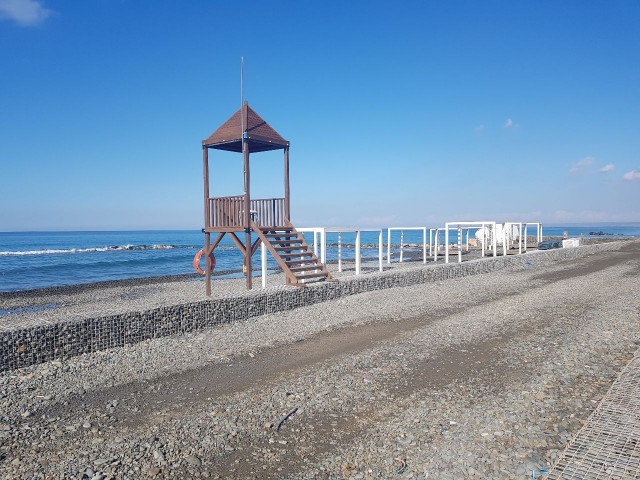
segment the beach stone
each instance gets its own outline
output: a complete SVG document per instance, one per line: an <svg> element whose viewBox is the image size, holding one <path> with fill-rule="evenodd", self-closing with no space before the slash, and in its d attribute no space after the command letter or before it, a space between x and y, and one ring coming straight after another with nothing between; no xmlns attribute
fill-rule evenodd
<svg viewBox="0 0 640 480"><path fill-rule="evenodd" d="M190 464L194 466L201 466L202 462L201 459L194 455L189 455L185 457L185 460Z"/></svg>

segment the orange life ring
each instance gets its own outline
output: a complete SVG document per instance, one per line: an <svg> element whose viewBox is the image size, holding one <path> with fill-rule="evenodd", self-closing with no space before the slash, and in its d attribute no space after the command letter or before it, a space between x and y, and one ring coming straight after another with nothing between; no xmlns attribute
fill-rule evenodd
<svg viewBox="0 0 640 480"><path fill-rule="evenodd" d="M204 250L201 250L194 256L193 265L195 269L198 274L203 275L205 274L204 270L200 268L200 260L202 256L203 254L204 256ZM215 265L216 261L213 253L212 251L209 255L211 262L210 272L213 272Z"/></svg>

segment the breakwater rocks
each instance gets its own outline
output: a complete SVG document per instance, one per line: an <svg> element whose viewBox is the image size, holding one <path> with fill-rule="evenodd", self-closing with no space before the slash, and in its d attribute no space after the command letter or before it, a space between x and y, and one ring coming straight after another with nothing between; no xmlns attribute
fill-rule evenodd
<svg viewBox="0 0 640 480"><path fill-rule="evenodd" d="M523 255L480 259L461 263L439 264L351 277L337 282L323 283L301 288L283 286L240 293L231 297L163 307L146 311L51 323L10 330L0 333L0 372L37 364L56 359L64 359L83 354L137 343L145 340L178 334L183 334L222 324L311 305L365 292L420 284L487 273L503 269L524 268L547 265L562 260L569 260L601 252L619 249L625 242L614 242L541 252L533 252Z"/></svg>

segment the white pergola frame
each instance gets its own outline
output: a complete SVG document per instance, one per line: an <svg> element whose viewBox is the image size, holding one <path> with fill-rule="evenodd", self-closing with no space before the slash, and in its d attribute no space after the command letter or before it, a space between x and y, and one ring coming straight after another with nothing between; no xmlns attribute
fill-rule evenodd
<svg viewBox="0 0 640 480"><path fill-rule="evenodd" d="M542 228L542 223L536 222L526 222L522 225L524 225L524 247L525 253L527 250L527 234L528 226L531 225L535 225L537 232L536 230L537 236L536 234L537 243L541 242L543 237Z"/></svg>
<svg viewBox="0 0 640 480"><path fill-rule="evenodd" d="M519 251L518 253L521 254L527 251L527 247L528 225L535 225L537 230L536 235L537 242L540 243L542 240L542 224L538 222L505 222L503 225L503 255L507 255L506 236L507 228L514 225L518 225L519 229L518 234L518 239L519 243L518 247ZM524 242L524 248L522 247Z"/></svg>
<svg viewBox="0 0 640 480"><path fill-rule="evenodd" d="M445 230L444 226L439 228L431 228L429 232L429 256L433 256L433 261L437 263L438 254L440 247L439 240L440 236L440 232ZM465 230L467 234L465 244L465 251L469 252L469 239L470 231L474 227L466 227L461 229L463 233ZM484 250L482 254L484 257Z"/></svg>
<svg viewBox="0 0 640 480"><path fill-rule="evenodd" d="M521 254L523 253L523 243L522 239L523 233L523 222L505 222L503 225L503 234L502 238L503 248L503 256L506 256L508 251L507 244L507 228L517 224L518 228L518 253ZM526 253L526 244L524 250ZM509 249L511 246L509 244Z"/></svg>
<svg viewBox="0 0 640 480"><path fill-rule="evenodd" d="M430 228L429 231L429 256L434 256L434 240L433 236L434 234L438 229L436 228Z"/></svg>
<svg viewBox="0 0 640 480"><path fill-rule="evenodd" d="M356 233L355 248L355 263L356 275L361 275L361 232L368 232L378 233L378 257L379 271L383 271L383 230L379 229L344 227L333 227L329 228L323 227L303 227L296 230L301 233L313 233L313 249L316 256L318 255L318 243L320 246L320 259L322 263L326 265L326 237L327 233L338 233L338 272L342 272L342 233ZM318 234L320 238L320 242L318 242Z"/></svg>
<svg viewBox="0 0 640 480"><path fill-rule="evenodd" d="M403 254L404 232L405 230L412 231L423 231L423 263L427 263L427 250L426 235L427 227L388 227L387 230L387 264L391 263L390 251L391 241L391 231L401 231L400 246L400 257L399 262L402 263L403 261Z"/></svg>
<svg viewBox="0 0 640 480"><path fill-rule="evenodd" d="M433 259L434 263L437 262L438 253L439 249L439 235L443 228L437 228L433 229L430 229L430 256L433 249ZM432 240L432 234L434 234L434 238Z"/></svg>
<svg viewBox="0 0 640 480"><path fill-rule="evenodd" d="M461 253L462 255L461 244L461 236L462 227L464 226L468 227L468 230L477 228L482 229L484 238L485 232L484 225L491 225L493 234L492 237L492 247L494 258L497 254L497 239L495 234L496 230L496 221L476 221L478 222L470 221L456 221L454 222L446 222L444 227L445 233L445 263L449 263L449 230L453 228L457 229L459 233L458 236L458 263L462 262ZM485 252L485 240L483 237L482 248L482 255L484 258ZM442 229L436 229L436 239L438 236L438 230Z"/></svg>

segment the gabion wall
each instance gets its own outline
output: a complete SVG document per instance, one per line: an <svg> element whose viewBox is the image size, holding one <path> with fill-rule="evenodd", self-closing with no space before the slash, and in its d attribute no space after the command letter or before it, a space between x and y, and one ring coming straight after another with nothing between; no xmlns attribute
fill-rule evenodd
<svg viewBox="0 0 640 480"><path fill-rule="evenodd" d="M620 241L565 249L542 251L532 254L480 259L466 262L425 266L421 265L405 270L373 273L344 280L310 285L304 288L284 287L263 291L259 290L240 293L235 297L164 307L143 312L136 312L18 329L0 334L0 371L11 370L44 362L136 343L149 339L190 332L221 324L310 305L364 292L434 282L443 280L487 273L504 269L548 265L560 260L569 260L600 252L620 249Z"/></svg>

